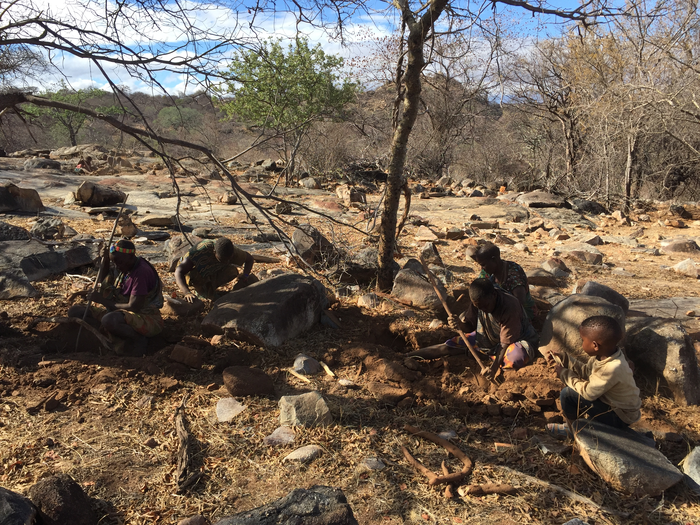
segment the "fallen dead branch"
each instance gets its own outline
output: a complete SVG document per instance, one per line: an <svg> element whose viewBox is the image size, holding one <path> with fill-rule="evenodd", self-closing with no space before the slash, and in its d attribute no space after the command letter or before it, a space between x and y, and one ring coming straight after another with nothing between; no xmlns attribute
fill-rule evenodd
<svg viewBox="0 0 700 525"><path fill-rule="evenodd" d="M517 488L509 484L486 483L486 484L469 485L461 487L459 487L458 491L461 496L471 495L472 496L481 496L491 494L511 495L517 492Z"/></svg>
<svg viewBox="0 0 700 525"><path fill-rule="evenodd" d="M186 489L197 481L202 475L202 471L190 472L191 464L190 437L186 427L185 409L186 405L186 395L175 412L175 426L177 435L179 439L179 445L177 453L177 467L176 471L178 488L177 493L182 494Z"/></svg>
<svg viewBox="0 0 700 525"><path fill-rule="evenodd" d="M414 436L421 437L441 446L456 457L463 463L463 467L461 471L456 473L446 474L439 476L431 471L412 456L406 447L402 446L402 450L407 461L419 472L423 473L428 479L429 486L433 486L443 484L454 484L458 485L471 471L473 467L473 462L457 447L448 441L430 432L424 431L407 424L403 428Z"/></svg>
<svg viewBox="0 0 700 525"><path fill-rule="evenodd" d="M494 466L494 467L512 475L518 476L525 479L530 482L558 492L566 496L572 500L592 507L599 511L624 518L629 517L630 513L621 512L602 506L598 504L589 498L583 496L557 485L504 466Z"/></svg>

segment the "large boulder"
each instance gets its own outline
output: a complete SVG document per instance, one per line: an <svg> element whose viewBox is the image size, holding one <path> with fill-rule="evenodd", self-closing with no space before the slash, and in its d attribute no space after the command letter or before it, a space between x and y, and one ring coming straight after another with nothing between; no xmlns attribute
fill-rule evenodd
<svg viewBox="0 0 700 525"><path fill-rule="evenodd" d="M280 425L293 427L298 426L310 427L315 426L325 426L333 424L333 417L323 396L318 391L314 391L303 394L294 396L284 396L279 399L280 417Z"/></svg>
<svg viewBox="0 0 700 525"><path fill-rule="evenodd" d="M584 295L600 297L615 305L620 306L625 314L627 314L629 307L629 300L627 299L621 294L615 290L605 285L593 281L589 281L584 284L579 293Z"/></svg>
<svg viewBox="0 0 700 525"><path fill-rule="evenodd" d="M426 277L415 270L408 268L404 268L396 274L391 294L402 302L409 303L414 306L425 306L436 310L440 308L442 304L433 287ZM437 283L444 297L447 297L446 290L442 284L438 279Z"/></svg>
<svg viewBox="0 0 700 525"><path fill-rule="evenodd" d="M568 204L564 198L547 192L538 190L536 191L525 193L517 197L516 201L525 206L531 208L544 208L553 207L558 208L567 207Z"/></svg>
<svg viewBox="0 0 700 525"><path fill-rule="evenodd" d="M632 430L623 431L591 420L579 419L572 424L575 440L580 452L581 456L590 468L615 489L638 497L649 496L657 496L681 480L683 475L660 451L650 446L644 438Z"/></svg>
<svg viewBox="0 0 700 525"><path fill-rule="evenodd" d="M25 212L36 213L45 209L37 191L33 189L21 188L12 183L8 183L0 186L0 213L13 212Z"/></svg>
<svg viewBox="0 0 700 525"><path fill-rule="evenodd" d="M92 264L98 259L100 245L96 243L84 244L76 242L69 242L53 245L47 245L38 241L10 241L0 242L0 275L8 275L10 280L15 278L17 269L21 270L29 281L36 281L82 266Z"/></svg>
<svg viewBox="0 0 700 525"><path fill-rule="evenodd" d="M24 162L23 167L24 171L29 171L35 169L48 169L61 170L62 166L60 162L55 160L38 157L30 159Z"/></svg>
<svg viewBox="0 0 700 525"><path fill-rule="evenodd" d="M26 298L35 297L39 295L37 291L31 284L24 273L21 269L7 269L0 272L0 300L19 298Z"/></svg>
<svg viewBox="0 0 700 525"><path fill-rule="evenodd" d="M36 522L37 514L37 510L30 500L19 494L0 487L0 524L5 525L32 525Z"/></svg>
<svg viewBox="0 0 700 525"><path fill-rule="evenodd" d="M700 373L692 339L679 322L673 319L647 318L638 319L632 318L627 324L627 335L625 347L628 356L635 364L641 372L651 373L654 378L662 379L662 384L668 387L677 403L683 405L700 405Z"/></svg>
<svg viewBox="0 0 700 525"><path fill-rule="evenodd" d="M319 323L322 312L327 306L326 290L320 282L312 278L290 273L263 280L239 290L226 294L215 302L212 309L202 322L201 327L206 335L226 334L231 337L250 341L261 346L278 347L288 340L299 335Z"/></svg>
<svg viewBox="0 0 700 525"><path fill-rule="evenodd" d="M73 525L94 525L98 524L98 519L90 504L90 499L85 493L79 484L66 474L59 474L41 480L30 488L28 494L30 498L39 509L43 525L64 525L69 523Z"/></svg>
<svg viewBox="0 0 700 525"><path fill-rule="evenodd" d="M697 255L700 250L700 248L695 240L686 238L675 238L663 241L660 244L662 253L689 253L695 255Z"/></svg>
<svg viewBox="0 0 700 525"><path fill-rule="evenodd" d="M357 525L358 523L343 493L340 489L325 486L315 485L307 489L296 489L283 498L258 508L231 516L218 521L215 525L296 525L300 524L317 525Z"/></svg>
<svg viewBox="0 0 700 525"><path fill-rule="evenodd" d="M685 475L685 480L686 484L696 495L700 495L700 447L695 447L684 459L682 462L682 468Z"/></svg>
<svg viewBox="0 0 700 525"><path fill-rule="evenodd" d="M93 207L109 206L125 202L126 194L123 192L114 188L100 185L85 180L78 188L75 193L76 200L82 202L83 205Z"/></svg>
<svg viewBox="0 0 700 525"><path fill-rule="evenodd" d="M336 263L339 257L339 253L336 247L314 227L308 224L302 224L293 233L291 241L293 245L292 252L298 255L309 264L328 265L332 265Z"/></svg>
<svg viewBox="0 0 700 525"><path fill-rule="evenodd" d="M540 351L544 355L550 352L559 353L566 352L576 356L583 355L582 348L582 340L579 333L579 326L586 318L597 315L607 315L615 318L624 330L625 324L625 314L620 306L615 305L600 297L574 294L555 305L549 312L545 320L540 337Z"/></svg>

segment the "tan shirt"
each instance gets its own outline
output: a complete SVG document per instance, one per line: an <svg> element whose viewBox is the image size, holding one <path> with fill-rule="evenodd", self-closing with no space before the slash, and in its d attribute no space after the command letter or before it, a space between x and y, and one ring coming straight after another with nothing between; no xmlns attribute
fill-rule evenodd
<svg viewBox="0 0 700 525"><path fill-rule="evenodd" d="M574 390L587 400L592 401L599 399L610 406L619 417L627 424L631 424L639 420L641 416L640 410L641 406L640 392L634 380L632 371L622 351L618 350L608 358L602 360L592 357L585 363L566 354L560 355L564 368L560 373L560 378L566 385Z"/></svg>

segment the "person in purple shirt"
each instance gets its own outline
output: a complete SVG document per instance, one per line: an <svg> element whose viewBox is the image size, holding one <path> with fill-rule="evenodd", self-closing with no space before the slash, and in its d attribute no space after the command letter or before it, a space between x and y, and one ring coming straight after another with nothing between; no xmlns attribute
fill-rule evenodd
<svg viewBox="0 0 700 525"><path fill-rule="evenodd" d="M100 291L91 295L92 305L85 320L98 324L110 335L118 351L122 348L129 348L131 353L141 355L147 346L147 339L160 333L163 328L163 320L159 311L163 305L162 284L157 272L151 264L141 257L136 256L134 243L123 239L104 251L102 263L98 276L98 281L107 276L100 284ZM69 309L68 316L83 318L86 306L75 305Z"/></svg>

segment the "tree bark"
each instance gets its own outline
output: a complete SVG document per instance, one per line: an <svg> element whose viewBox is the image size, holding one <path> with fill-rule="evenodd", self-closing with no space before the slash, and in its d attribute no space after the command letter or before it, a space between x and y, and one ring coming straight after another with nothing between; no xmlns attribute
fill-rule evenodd
<svg viewBox="0 0 700 525"><path fill-rule="evenodd" d="M388 172L386 193L379 231L379 243L377 287L380 291L389 291L393 284L393 266L396 238L397 217L402 187L404 186L403 174L406 158L408 141L417 117L421 91L421 74L425 64L423 47L427 36L444 9L448 0L433 0L427 12L417 21L406 0L402 0L398 3L401 7L403 21L408 29L407 46L406 50L407 64L403 77L405 88L403 95L403 111L394 132L391 147L391 158Z"/></svg>

